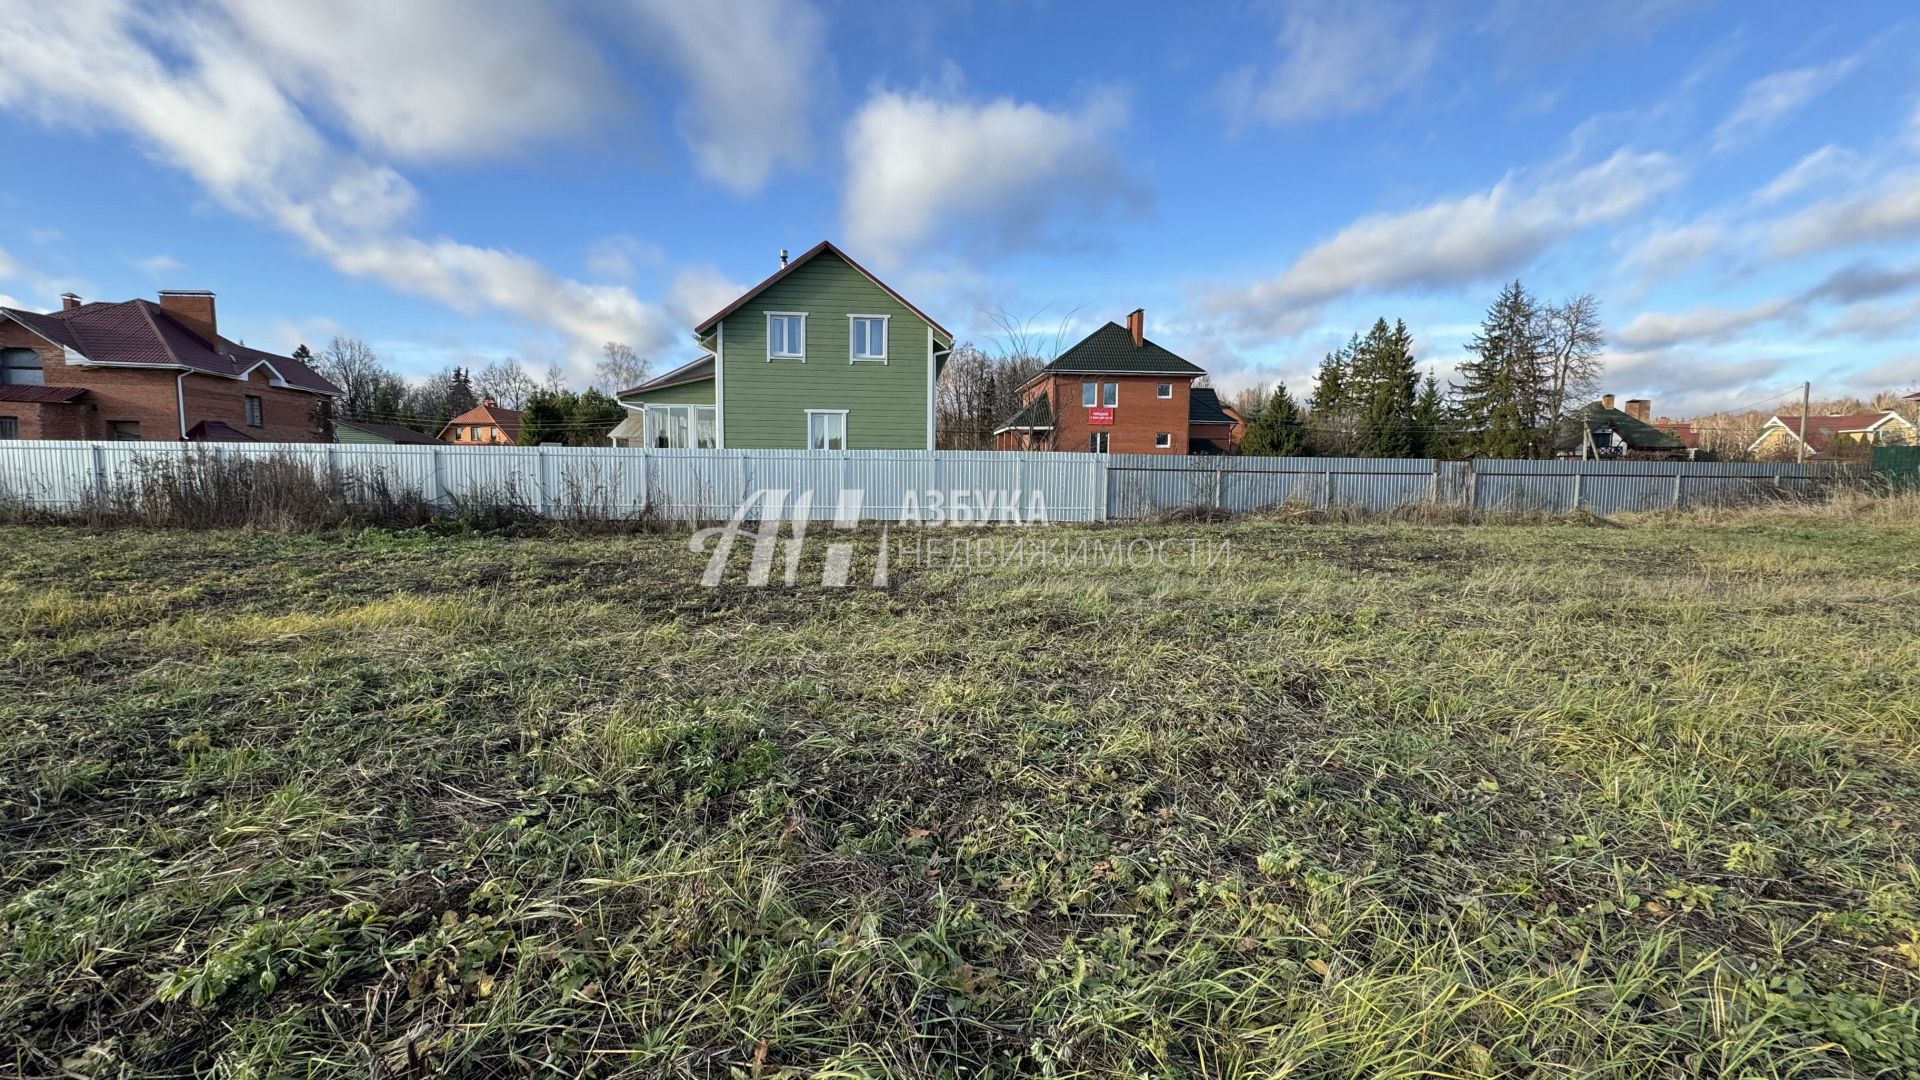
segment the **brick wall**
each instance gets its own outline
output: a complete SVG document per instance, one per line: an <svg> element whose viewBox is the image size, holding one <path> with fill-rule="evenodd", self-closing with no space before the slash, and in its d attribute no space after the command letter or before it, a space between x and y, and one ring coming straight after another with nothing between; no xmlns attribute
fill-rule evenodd
<svg viewBox="0 0 1920 1080"><path fill-rule="evenodd" d="M1056 375L1041 384L1038 392L1049 394L1056 427L1055 450L1071 452L1089 452L1091 434L1100 430L1109 433L1109 452L1182 455L1189 453L1189 404L1191 381L1189 377L1121 375L1086 376ZM1082 405L1082 382L1114 383L1118 386L1112 426L1090 425L1087 421L1090 410ZM1159 399L1157 389L1160 384L1171 384L1172 397ZM1170 445L1162 448L1154 445L1159 432L1170 435Z"/></svg>
<svg viewBox="0 0 1920 1080"><path fill-rule="evenodd" d="M18 439L88 439L87 425L91 411L82 403L0 402L0 418L10 418L15 421Z"/></svg>
<svg viewBox="0 0 1920 1080"><path fill-rule="evenodd" d="M331 441L331 433L317 420L315 409L325 401L322 396L271 386L266 368L258 369L246 383L205 374L187 374L182 387L177 370L67 366L61 349L11 321L0 324L0 347L33 347L42 359L44 384L88 388L78 434L33 436L49 438L111 438L114 422L136 422L143 441L179 441L181 434L179 395L184 390L187 428L203 420L221 420L261 441L316 442ZM265 424L260 428L247 428L245 397L250 394L262 397ZM71 423L58 430L74 430Z"/></svg>

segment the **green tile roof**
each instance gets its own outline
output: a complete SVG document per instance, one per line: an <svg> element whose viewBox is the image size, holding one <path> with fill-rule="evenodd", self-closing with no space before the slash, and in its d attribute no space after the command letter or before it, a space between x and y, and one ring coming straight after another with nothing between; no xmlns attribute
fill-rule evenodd
<svg viewBox="0 0 1920 1080"><path fill-rule="evenodd" d="M1020 410L1004 424L996 430L995 434L1009 430L1022 430L1051 429L1053 425L1053 418L1047 396L1041 393Z"/></svg>
<svg viewBox="0 0 1920 1080"><path fill-rule="evenodd" d="M1188 423L1193 424L1234 424L1234 419L1223 410L1217 393L1214 389L1203 387L1194 387L1190 392L1190 399Z"/></svg>
<svg viewBox="0 0 1920 1080"><path fill-rule="evenodd" d="M1038 374L1164 374L1190 376L1205 375L1205 370L1147 339L1141 346L1135 346L1129 331L1117 323L1110 321L1061 354Z"/></svg>
<svg viewBox="0 0 1920 1080"><path fill-rule="evenodd" d="M1644 451L1684 450L1687 446L1680 439L1640 421L1629 414L1596 401L1560 421L1556 428L1554 444L1556 450L1580 450L1587 430L1596 432L1609 429L1618 434L1631 450Z"/></svg>

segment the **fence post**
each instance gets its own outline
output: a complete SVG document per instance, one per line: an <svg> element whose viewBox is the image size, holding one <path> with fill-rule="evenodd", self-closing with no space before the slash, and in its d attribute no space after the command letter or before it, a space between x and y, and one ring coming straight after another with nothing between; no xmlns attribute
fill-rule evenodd
<svg viewBox="0 0 1920 1080"><path fill-rule="evenodd" d="M1571 511L1576 512L1580 509L1582 502L1584 471L1576 471L1573 475L1573 495Z"/></svg>
<svg viewBox="0 0 1920 1080"><path fill-rule="evenodd" d="M1223 488L1225 468L1224 463L1224 456L1216 462L1215 481L1213 495L1213 509L1220 510L1223 506Z"/></svg>
<svg viewBox="0 0 1920 1080"><path fill-rule="evenodd" d="M104 450L99 444L95 443L91 447L91 453L96 491L99 502L104 509L109 497L109 492Z"/></svg>
<svg viewBox="0 0 1920 1080"><path fill-rule="evenodd" d="M538 513L544 518L552 516L551 480L549 458L546 447L534 446L536 455L535 476L539 499Z"/></svg>
<svg viewBox="0 0 1920 1080"><path fill-rule="evenodd" d="M1684 473L1675 472L1674 479L1672 497L1672 508L1676 510L1681 508L1682 502L1682 483L1684 479Z"/></svg>
<svg viewBox="0 0 1920 1080"><path fill-rule="evenodd" d="M1464 493L1465 509L1471 512L1477 509L1477 476L1474 459L1468 459L1465 464Z"/></svg>
<svg viewBox="0 0 1920 1080"><path fill-rule="evenodd" d="M1335 504L1335 474L1330 468L1325 472L1324 493L1324 508L1331 510Z"/></svg>

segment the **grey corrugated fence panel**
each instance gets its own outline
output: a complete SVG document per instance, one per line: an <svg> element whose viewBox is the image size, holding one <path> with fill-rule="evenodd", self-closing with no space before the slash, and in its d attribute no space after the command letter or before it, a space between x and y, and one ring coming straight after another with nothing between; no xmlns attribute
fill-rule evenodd
<svg viewBox="0 0 1920 1080"><path fill-rule="evenodd" d="M1471 504L1475 509L1564 513L1578 508L1601 514L1693 507L1738 505L1787 493L1812 495L1855 476L1858 470L1844 465L1826 464L1627 461L1532 461L1477 459L1471 463Z"/></svg>
<svg viewBox="0 0 1920 1080"><path fill-rule="evenodd" d="M1425 459L1316 458L1296 457L1184 457L1134 454L1110 456L1108 477L1109 503L1113 518L1138 518L1187 508L1215 508L1233 512L1247 512L1290 502L1317 507L1352 506L1381 511L1432 499L1443 478L1437 479L1437 469L1446 464Z"/></svg>

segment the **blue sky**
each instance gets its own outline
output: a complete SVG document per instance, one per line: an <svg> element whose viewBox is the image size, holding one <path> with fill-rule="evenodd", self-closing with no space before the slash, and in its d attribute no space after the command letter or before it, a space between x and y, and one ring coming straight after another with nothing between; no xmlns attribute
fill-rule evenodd
<svg viewBox="0 0 1920 1080"><path fill-rule="evenodd" d="M113 300L178 287L218 291L223 329L266 348L355 334L409 374L509 357L586 372L601 341L627 340L662 368L692 357L686 328L776 266L776 253L833 238L959 335L990 345L999 313L1071 336L1144 305L1153 337L1211 370L1226 389L1279 378L1299 386L1322 352L1380 315L1408 320L1425 363L1446 376L1501 279L1519 277L1545 298L1590 291L1601 299L1611 339L1607 389L1674 413L1772 400L1804 378L1826 395L1920 385L1920 17L1908 3L1504 0L1488 3L1045 4L600 0L544 5L466 0L207 0L170 4L69 0L55 17L29 0L0 0L14 43L0 69L0 131L11 151L0 181L0 302L46 309L63 290Z"/></svg>

